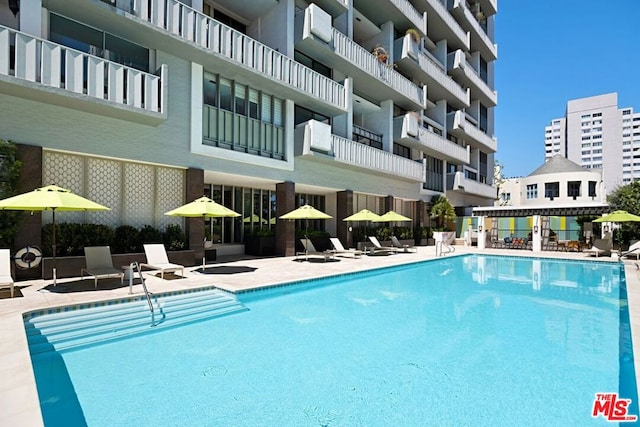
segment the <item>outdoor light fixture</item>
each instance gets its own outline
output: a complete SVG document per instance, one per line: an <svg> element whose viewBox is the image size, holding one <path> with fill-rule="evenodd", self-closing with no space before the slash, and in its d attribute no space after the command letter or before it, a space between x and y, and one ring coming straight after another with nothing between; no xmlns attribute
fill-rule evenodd
<svg viewBox="0 0 640 427"><path fill-rule="evenodd" d="M478 231L481 232L483 231L483 226L481 225L478 226Z"/></svg>
<svg viewBox="0 0 640 427"><path fill-rule="evenodd" d="M604 231L605 233L609 232L609 226L607 225L604 226Z"/></svg>
<svg viewBox="0 0 640 427"><path fill-rule="evenodd" d="M538 233L539 228L538 227L537 225L534 225L533 229L534 233Z"/></svg>

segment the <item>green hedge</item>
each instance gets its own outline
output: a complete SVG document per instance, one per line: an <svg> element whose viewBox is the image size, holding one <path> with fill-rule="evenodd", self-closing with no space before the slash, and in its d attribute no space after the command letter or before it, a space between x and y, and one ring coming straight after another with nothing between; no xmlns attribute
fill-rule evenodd
<svg viewBox="0 0 640 427"><path fill-rule="evenodd" d="M61 223L56 225L56 256L84 256L84 246L110 246L112 253L132 253L143 252L143 243L163 243L168 250L181 250L186 248L186 236L179 225L169 225L163 232L151 226L146 225L140 229L126 225L113 228L105 225L94 224ZM52 256L52 246L53 228L52 224L48 224L43 227L42 234L42 249L45 256Z"/></svg>

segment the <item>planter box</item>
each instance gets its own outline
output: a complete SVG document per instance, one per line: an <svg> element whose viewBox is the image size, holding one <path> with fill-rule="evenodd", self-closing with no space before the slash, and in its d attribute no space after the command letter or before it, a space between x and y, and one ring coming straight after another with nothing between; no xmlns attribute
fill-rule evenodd
<svg viewBox="0 0 640 427"><path fill-rule="evenodd" d="M71 257L56 257L56 262L57 278L79 277L82 268L86 266L84 256L75 256ZM170 262L190 267L202 263L201 259L195 260L195 251L191 250L185 250L183 251L166 251ZM130 253L126 254L112 254L113 264L116 269L136 261L141 263L146 262L146 257L144 253ZM41 265L35 271L41 270L41 279L49 280L53 278L53 258L43 258ZM24 277L32 277L31 270L22 270L16 269L16 280L24 279ZM19 273L26 273L23 275Z"/></svg>
<svg viewBox="0 0 640 427"><path fill-rule="evenodd" d="M271 256L275 255L275 236L252 236L245 238L244 249L246 254L258 256Z"/></svg>

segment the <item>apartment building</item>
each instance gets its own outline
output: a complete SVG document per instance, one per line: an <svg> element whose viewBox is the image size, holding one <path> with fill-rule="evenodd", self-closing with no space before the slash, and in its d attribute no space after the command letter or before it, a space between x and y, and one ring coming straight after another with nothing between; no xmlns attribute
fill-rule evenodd
<svg viewBox="0 0 640 427"><path fill-rule="evenodd" d="M495 194L492 172L497 144L494 134L494 63L498 52L493 40L497 0L319 0L311 2L296 0L0 0L0 138L17 142L24 165L25 189L54 183L112 208L106 213L65 213L65 221L156 227L184 223L197 260L202 256L204 237L214 240L222 252L243 251L244 236L259 228L274 228L278 254L293 255L295 224L275 219L301 204L309 203L334 217L317 225L349 243L351 236L343 218L364 207L380 213L392 209L414 219L414 226L425 223L429 200L444 193L457 208L492 204ZM206 232L198 220L167 217L163 213L204 194L242 214L240 218L211 221ZM35 213L17 245L39 242L39 225L51 218Z"/></svg>
<svg viewBox="0 0 640 427"><path fill-rule="evenodd" d="M632 108L618 108L617 92L568 101L565 118L553 119L551 124L545 128L545 159L549 159L558 153L585 168L601 170L606 190L610 192L620 185L624 185L640 178L640 154L636 153L640 146L640 114L634 113Z"/></svg>

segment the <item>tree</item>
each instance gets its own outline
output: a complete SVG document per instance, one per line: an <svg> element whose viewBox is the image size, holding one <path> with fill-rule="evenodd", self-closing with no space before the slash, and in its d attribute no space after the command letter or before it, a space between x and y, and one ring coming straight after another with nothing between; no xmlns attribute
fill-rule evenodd
<svg viewBox="0 0 640 427"><path fill-rule="evenodd" d="M453 221L456 217L455 210L446 197L441 195L437 197L430 209L430 216L437 219L437 225L440 230L444 229L447 221Z"/></svg>
<svg viewBox="0 0 640 427"><path fill-rule="evenodd" d="M4 199L18 194L18 186L22 163L16 157L16 146L12 142L0 139L0 199ZM13 245L18 224L21 217L21 212L15 211L0 211L0 247L11 248Z"/></svg>
<svg viewBox="0 0 640 427"><path fill-rule="evenodd" d="M619 186L611 193L606 197L612 211L619 210L623 210L635 215L640 215L640 181L635 181L625 185ZM615 240L627 243L632 239L637 239L640 235L640 223L630 222L620 224L619 234Z"/></svg>

